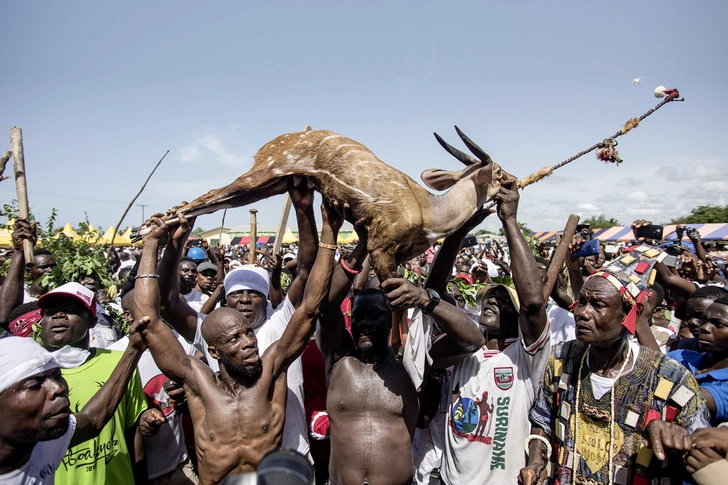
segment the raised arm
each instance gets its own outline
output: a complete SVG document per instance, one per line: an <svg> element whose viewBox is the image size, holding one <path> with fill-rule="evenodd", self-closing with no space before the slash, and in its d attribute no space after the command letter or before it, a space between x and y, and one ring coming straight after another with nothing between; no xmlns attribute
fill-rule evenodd
<svg viewBox="0 0 728 485"><path fill-rule="evenodd" d="M30 223L24 219L16 219L15 228L11 236L14 250L11 260L7 275L0 290L0 324L3 328L7 328L9 316L13 309L23 303L23 280L26 262L22 245L24 240L29 240L34 246L36 242L36 223Z"/></svg>
<svg viewBox="0 0 728 485"><path fill-rule="evenodd" d="M459 308L441 299L430 314L440 324L447 333L434 342L429 354L434 359L430 369L443 369L458 362L482 347L486 343L483 335L472 320ZM430 297L426 289L416 287L405 279L397 278L391 278L382 282L382 288L386 293L389 303L394 311L416 307L425 308L430 302Z"/></svg>
<svg viewBox="0 0 728 485"><path fill-rule="evenodd" d="M169 227L169 237L166 249L158 268L159 280L159 289L161 299L162 313L166 321L181 335L189 342L193 342L196 334L198 317L197 313L180 297L178 268L184 246L194 224L194 220L187 220L184 215L177 213L179 223ZM144 274L140 269L138 274Z"/></svg>
<svg viewBox="0 0 728 485"><path fill-rule="evenodd" d="M323 227L317 255L307 284L306 284L302 303L293 315L281 338L272 346L273 370L274 378L285 372L292 362L300 356L308 342L315 327L315 323L327 301L334 265L334 258L338 231L343 222L343 217L337 212L336 208L323 203L322 210ZM265 359L269 354L270 350L263 355Z"/></svg>
<svg viewBox="0 0 728 485"><path fill-rule="evenodd" d="M509 178L502 183L501 188L495 198L498 204L498 215L502 222L511 255L511 266L513 279L520 302L520 313L519 324L521 333L526 346L532 345L542 334L547 324L547 318L543 296L543 285L540 278L540 273L533 255L521 232L516 219L519 196L517 185L515 178Z"/></svg>
<svg viewBox="0 0 728 485"><path fill-rule="evenodd" d="M464 239L470 231L476 227L491 213L490 209L482 209L477 212L462 226L452 234L446 238L435 257L424 287L433 289L442 295L446 292L446 288L447 282L452 272L454 262L461 247Z"/></svg>
<svg viewBox="0 0 728 485"><path fill-rule="evenodd" d="M365 281L368 273L368 257L367 248L368 234L364 219L354 223L354 227L359 237L359 241L355 249L334 268L328 300L328 311L320 319L317 335L317 342L327 363L327 369L341 357L348 354L354 347L351 337L346 328L343 314L340 309L342 303L354 281L363 277ZM344 205L344 214L348 212L348 205ZM347 269L343 269L345 264Z"/></svg>
<svg viewBox="0 0 728 485"><path fill-rule="evenodd" d="M303 187L290 187L289 192L295 211L299 232L299 249L297 258L298 264L298 274L295 280L290 285L287 295L295 309L300 306L309 275L317 254L318 236L313 208L314 196L314 190Z"/></svg>
<svg viewBox="0 0 728 485"><path fill-rule="evenodd" d="M76 424L76 430L69 446L73 446L98 436L106 424L111 418L126 392L128 384L134 373L141 355L146 348L140 334L149 323L149 319L145 318L137 320L132 326L129 335L129 344L122 357L108 379L99 390L87 403L80 412L75 414Z"/></svg>
<svg viewBox="0 0 728 485"><path fill-rule="evenodd" d="M174 381L185 385L194 392L198 390L194 372L200 367L206 367L196 359L188 357L180 343L160 317L159 304L160 300L158 280L156 276L157 264L157 256L160 239L167 235L167 229L163 221L156 216L150 222L156 229L146 236L143 241L143 251L134 290L134 305L138 314L147 317L149 321L147 328L142 332L142 336L153 357L156 364L165 375ZM207 372L212 372L208 367Z"/></svg>

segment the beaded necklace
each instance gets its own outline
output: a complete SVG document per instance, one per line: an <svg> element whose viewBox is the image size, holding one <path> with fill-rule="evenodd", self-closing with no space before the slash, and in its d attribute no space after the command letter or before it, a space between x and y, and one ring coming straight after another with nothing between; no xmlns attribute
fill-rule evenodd
<svg viewBox="0 0 728 485"><path fill-rule="evenodd" d="M609 485L613 485L613 451L614 433L615 411L615 394L614 387L624 371L632 353L632 349L628 345L628 353L611 388L610 403L610 431L609 454ZM574 426L573 434L574 438L574 445L573 452L575 456L579 456L577 452L579 429L577 422L579 418L579 412L581 389L581 378L582 372L586 358L590 351L592 345L589 345L583 355L580 364L577 376L577 386L575 399ZM572 474L572 484L578 468L578 463L574 463Z"/></svg>

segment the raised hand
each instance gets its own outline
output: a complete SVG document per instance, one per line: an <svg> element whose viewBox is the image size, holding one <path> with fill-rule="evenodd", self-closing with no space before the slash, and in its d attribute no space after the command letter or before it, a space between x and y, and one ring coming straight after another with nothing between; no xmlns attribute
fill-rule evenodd
<svg viewBox="0 0 728 485"><path fill-rule="evenodd" d="M330 204L324 201L321 206L321 210L323 222L324 225L328 225L333 231L338 231L342 225L344 220L344 210L336 200ZM347 203L343 206L346 207Z"/></svg>
<svg viewBox="0 0 728 485"><path fill-rule="evenodd" d="M499 219L503 222L510 219L515 219L520 195L517 186L517 180L513 177L509 175L507 179L504 179L499 190L494 199L497 203L497 211Z"/></svg>
<svg viewBox="0 0 728 485"><path fill-rule="evenodd" d="M30 223L25 219L18 218L15 222L15 227L11 236L13 247L16 251L21 251L22 249L23 240L29 240L34 246L37 240L36 223Z"/></svg>
<svg viewBox="0 0 728 485"><path fill-rule="evenodd" d="M424 288L416 287L407 280L402 278L390 278L381 283L382 289L386 294L390 308L394 310L402 310L417 307L426 307L430 300L429 296Z"/></svg>
<svg viewBox="0 0 728 485"><path fill-rule="evenodd" d="M143 333L151 322L150 317L144 316L133 323L130 329L128 337L130 341L128 345L138 351L142 352L147 349L143 337Z"/></svg>
<svg viewBox="0 0 728 485"><path fill-rule="evenodd" d="M153 215L150 219L146 221L143 225L150 228L151 232L144 236L143 240L145 241L155 239L160 240L167 236L169 232L169 228L165 224L163 220L162 221L163 214L158 213Z"/></svg>

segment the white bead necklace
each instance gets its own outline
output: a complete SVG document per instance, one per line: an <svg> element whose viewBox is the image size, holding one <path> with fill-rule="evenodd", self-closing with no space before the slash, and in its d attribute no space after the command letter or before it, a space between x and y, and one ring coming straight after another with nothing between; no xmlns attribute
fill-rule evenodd
<svg viewBox="0 0 728 485"><path fill-rule="evenodd" d="M615 411L615 396L614 388L618 380L623 373L632 354L632 349L628 345L628 353L610 390L611 394L610 399L610 431L609 454L609 485L613 485L613 453L614 433ZM579 412L581 389L581 375L586 358L590 351L592 345L589 345L583 355L580 364L577 376L577 386L575 400L574 425L573 435L574 437L574 445L573 452L575 456L574 462L574 466L572 470L572 485L574 482L578 467L578 462L576 462L576 456L579 456L577 452L579 428L577 424L579 417Z"/></svg>

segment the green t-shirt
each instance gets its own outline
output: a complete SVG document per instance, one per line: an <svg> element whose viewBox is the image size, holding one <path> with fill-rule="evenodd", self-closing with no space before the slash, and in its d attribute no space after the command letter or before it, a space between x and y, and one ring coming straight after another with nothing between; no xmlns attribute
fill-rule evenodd
<svg viewBox="0 0 728 485"><path fill-rule="evenodd" d="M55 485L75 485L128 484L134 483L133 471L124 435L125 431L136 424L141 413L148 408L138 372L135 370L124 395L113 416L96 438L69 448L55 475ZM69 386L69 396L72 412L78 413L107 380L124 353L102 349L95 349L95 355L81 366L71 369L62 369L62 373Z"/></svg>

